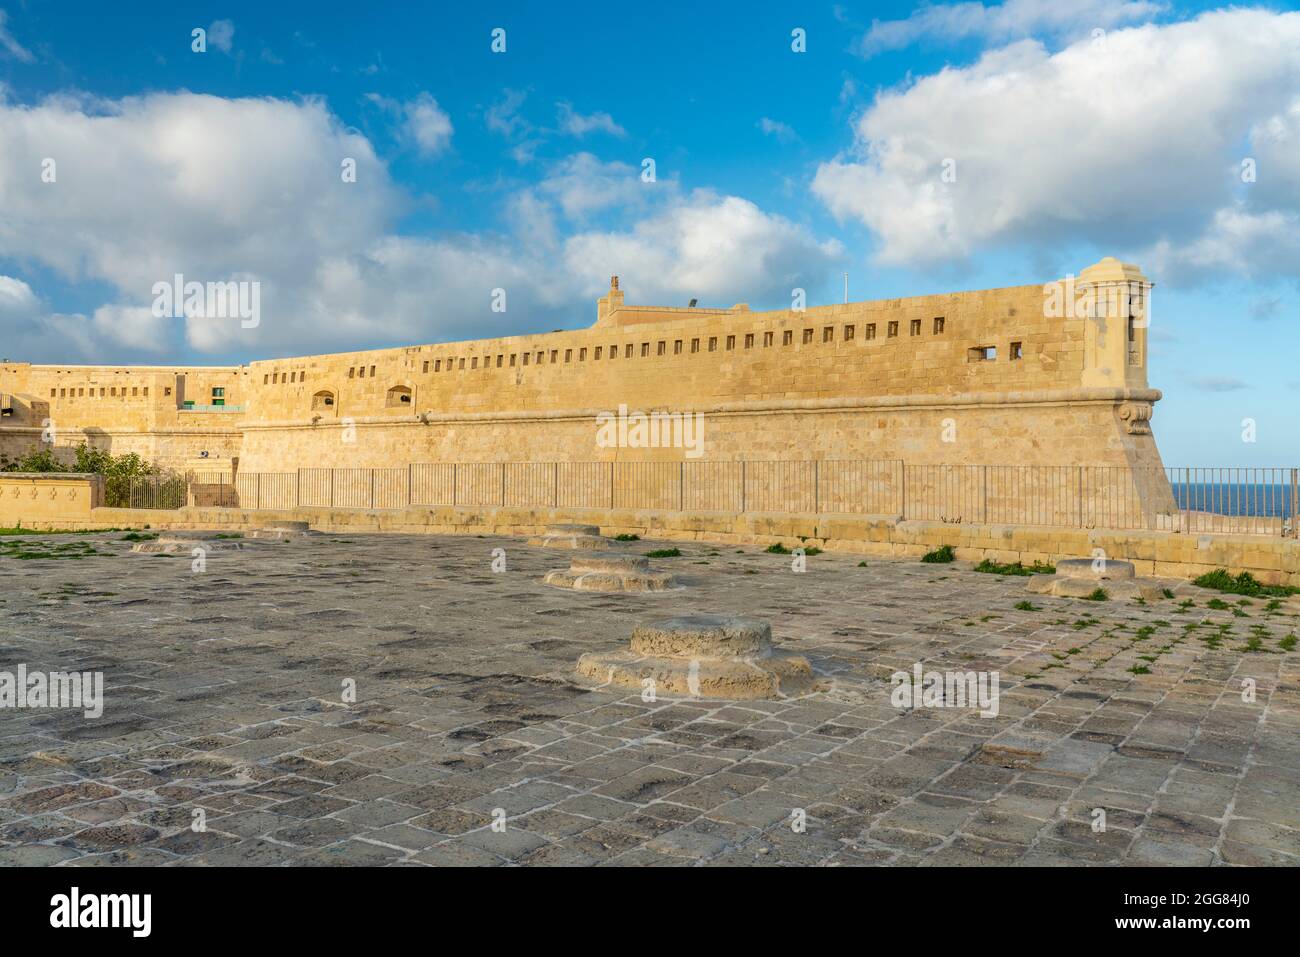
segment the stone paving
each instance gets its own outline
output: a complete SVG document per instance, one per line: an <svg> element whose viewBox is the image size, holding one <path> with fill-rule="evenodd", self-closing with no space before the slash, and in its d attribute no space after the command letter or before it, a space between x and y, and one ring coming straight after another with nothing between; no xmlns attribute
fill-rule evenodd
<svg viewBox="0 0 1300 957"><path fill-rule="evenodd" d="M1024 579L976 573L969 567L815 554L797 575L789 557L750 547L673 543L683 554L655 561L688 584L682 591L617 595L562 591L540 581L572 555L504 538L331 535L212 553L196 574L188 556L133 554L121 533L43 538L80 544L57 552L27 540L0 550L0 670L103 671L107 704L98 720L75 710L0 709L0 864L387 865L391 864L1288 865L1300 864L1300 657L1285 638L1300 626L1294 604L1236 600L1180 584L1176 599L1148 604L1027 595ZM820 676L820 690L795 699L736 702L658 697L581 685L573 670L580 653L626 648L633 624L698 612L767 618L779 647L807 656ZM894 706L890 675L920 662L926 671L997 671L1001 690L998 715L984 718L974 708ZM506 571L493 572L493 549L504 549Z"/></svg>

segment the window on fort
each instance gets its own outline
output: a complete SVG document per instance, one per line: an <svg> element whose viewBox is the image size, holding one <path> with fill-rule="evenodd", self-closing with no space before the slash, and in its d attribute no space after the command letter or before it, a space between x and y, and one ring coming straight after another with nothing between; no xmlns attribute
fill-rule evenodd
<svg viewBox="0 0 1300 957"><path fill-rule="evenodd" d="M516 366L517 354L510 354L509 363L510 367Z"/></svg>
<svg viewBox="0 0 1300 957"><path fill-rule="evenodd" d="M478 357L471 357L471 369L478 369Z"/></svg>
<svg viewBox="0 0 1300 957"><path fill-rule="evenodd" d="M278 384L278 373L272 373L271 378L271 384Z"/></svg>
<svg viewBox="0 0 1300 957"><path fill-rule="evenodd" d="M666 349L667 345L666 341L659 341L656 346L656 356L662 356L666 355Z"/></svg>
<svg viewBox="0 0 1300 957"><path fill-rule="evenodd" d="M968 349L968 362L984 362L996 360L996 348L993 346L979 346Z"/></svg>
<svg viewBox="0 0 1300 957"><path fill-rule="evenodd" d="M51 388L50 392L50 396L51 398L55 398L57 393L57 389Z"/></svg>
<svg viewBox="0 0 1300 957"><path fill-rule="evenodd" d="M682 353L683 349L683 340L674 340L674 355L678 355Z"/></svg>
<svg viewBox="0 0 1300 957"><path fill-rule="evenodd" d="M465 369L465 357L458 357L457 368L462 371Z"/></svg>
<svg viewBox="0 0 1300 957"><path fill-rule="evenodd" d="M618 347L616 344L612 344L609 348L608 355L609 359L614 359L618 358Z"/></svg>
<svg viewBox="0 0 1300 957"><path fill-rule="evenodd" d="M744 348L749 349L753 347L755 339L754 334L746 334L744 344Z"/></svg>
<svg viewBox="0 0 1300 957"><path fill-rule="evenodd" d="M783 345L788 346L792 344L793 338L793 330L785 330L783 333Z"/></svg>
<svg viewBox="0 0 1300 957"><path fill-rule="evenodd" d="M355 368L350 366L348 370L347 377L350 379L354 378ZM264 375L264 384L266 384L266 378Z"/></svg>
<svg viewBox="0 0 1300 957"><path fill-rule="evenodd" d="M558 350L551 350L550 355L550 360L551 364L557 363L558 359Z"/></svg>
<svg viewBox="0 0 1300 957"><path fill-rule="evenodd" d="M59 398L66 398L66 389L59 389ZM115 395L115 389L114 392Z"/></svg>
<svg viewBox="0 0 1300 957"><path fill-rule="evenodd" d="M809 328L803 330L802 339L802 344L810 344L813 339L813 329Z"/></svg>
<svg viewBox="0 0 1300 957"><path fill-rule="evenodd" d="M110 397L117 397L117 391L116 387L110 387ZM61 389L60 391L60 395L62 398L65 394L65 390Z"/></svg>
<svg viewBox="0 0 1300 957"><path fill-rule="evenodd" d="M300 370L298 378L300 383L304 381L306 377L305 375L305 371Z"/></svg>
<svg viewBox="0 0 1300 957"><path fill-rule="evenodd" d="M726 349L729 351L734 350L735 346L735 335L730 335L726 337Z"/></svg>
<svg viewBox="0 0 1300 957"><path fill-rule="evenodd" d="M585 361L587 353L587 348L583 347L579 349L579 361Z"/></svg>
<svg viewBox="0 0 1300 957"><path fill-rule="evenodd" d="M699 352L700 346L700 341L697 337L691 340L691 348L690 350L692 354Z"/></svg>
<svg viewBox="0 0 1300 957"><path fill-rule="evenodd" d="M164 396L172 396L172 387L164 387ZM103 392L102 387L100 391L102 398Z"/></svg>
<svg viewBox="0 0 1300 957"><path fill-rule="evenodd" d="M774 337L774 333L770 331L764 333L764 347L770 347L773 345Z"/></svg>
<svg viewBox="0 0 1300 957"><path fill-rule="evenodd" d="M899 333L899 321L889 321L887 327L887 337L897 337Z"/></svg>
<svg viewBox="0 0 1300 957"><path fill-rule="evenodd" d="M375 375L376 371L376 366L372 365L369 369L369 375L372 379Z"/></svg>
<svg viewBox="0 0 1300 957"><path fill-rule="evenodd" d="M386 405L390 407L409 405L412 400L412 394L410 388L405 386L394 386L387 391Z"/></svg>
<svg viewBox="0 0 1300 957"><path fill-rule="evenodd" d="M641 349L640 353L641 357L649 357L649 348L650 344L647 342L643 342L641 345Z"/></svg>
<svg viewBox="0 0 1300 957"><path fill-rule="evenodd" d="M603 356L603 346L598 346L594 347L593 360L599 361Z"/></svg>
<svg viewBox="0 0 1300 957"><path fill-rule="evenodd" d="M139 392L138 387L132 387L131 392L132 397L137 397Z"/></svg>
<svg viewBox="0 0 1300 957"><path fill-rule="evenodd" d="M624 351L624 358L633 358L633 348L634 348L632 343L626 343Z"/></svg>
<svg viewBox="0 0 1300 957"><path fill-rule="evenodd" d="M522 365L527 367L530 363L531 353L522 353Z"/></svg>
<svg viewBox="0 0 1300 957"><path fill-rule="evenodd" d="M1023 358L1023 343L1018 341L1010 343L1009 356L1009 360L1019 360Z"/></svg>
<svg viewBox="0 0 1300 957"><path fill-rule="evenodd" d="M428 374L430 367L430 363L426 359L422 364L422 373Z"/></svg>
<svg viewBox="0 0 1300 957"><path fill-rule="evenodd" d="M823 343L829 343L833 341L833 326L828 326L823 328Z"/></svg>
<svg viewBox="0 0 1300 957"><path fill-rule="evenodd" d="M544 351L538 351L536 355L535 360L536 364L543 364L545 355Z"/></svg>
<svg viewBox="0 0 1300 957"><path fill-rule="evenodd" d="M845 341L852 341L855 337L855 325L844 325L843 337Z"/></svg>
<svg viewBox="0 0 1300 957"><path fill-rule="evenodd" d="M944 333L945 318L941 316L942 317L935 317L933 321L933 334L937 335Z"/></svg>
<svg viewBox="0 0 1300 957"><path fill-rule="evenodd" d="M910 335L915 336L921 335L922 329L922 321L919 319L910 320L909 329Z"/></svg>
<svg viewBox="0 0 1300 957"><path fill-rule="evenodd" d="M869 340L876 338L876 323L869 323L864 328L864 339Z"/></svg>
<svg viewBox="0 0 1300 957"><path fill-rule="evenodd" d="M148 388L147 386L143 388L143 397L148 397L149 393L149 386ZM84 391L83 389L83 393L84 395Z"/></svg>
<svg viewBox="0 0 1300 957"><path fill-rule="evenodd" d="M572 358L572 349L565 349L564 360L567 363L571 362Z"/></svg>
<svg viewBox="0 0 1300 957"><path fill-rule="evenodd" d="M711 352L716 351L717 347L717 337L709 337L708 344L708 351Z"/></svg>
<svg viewBox="0 0 1300 957"><path fill-rule="evenodd" d="M441 359L435 359L433 368L435 372L441 371Z"/></svg>
<svg viewBox="0 0 1300 957"><path fill-rule="evenodd" d="M326 390L322 390L315 393L312 398L312 410L324 410L332 408L335 402L335 398L333 393Z"/></svg>

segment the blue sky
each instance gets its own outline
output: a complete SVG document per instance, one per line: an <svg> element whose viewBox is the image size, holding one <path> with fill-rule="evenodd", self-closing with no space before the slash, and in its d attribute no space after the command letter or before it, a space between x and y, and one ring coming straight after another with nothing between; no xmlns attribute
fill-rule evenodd
<svg viewBox="0 0 1300 957"><path fill-rule="evenodd" d="M666 3L617 10L606 4L371 5L335 15L308 4L140 4L104 17L102 5L0 0L0 329L5 356L38 361L220 362L588 325L608 274L620 273L629 301L788 307L791 287L807 288L809 303L840 301L845 271L854 300L1046 281L1113 254L1142 265L1157 284L1150 379L1166 393L1153 424L1167 464L1300 464L1300 308L1300 18L1281 9L1087 0L1067 5L1034 0L985 5ZM202 279L257 278L264 284L263 322L256 330L150 317L151 283L176 273ZM491 288L509 291L506 313L489 311ZM341 158L357 160L358 183L340 182ZM193 28L208 31L207 52L191 51ZM506 53L491 52L492 29L506 30ZM806 31L806 53L791 50L793 29ZM43 184L38 171L52 157L57 181ZM656 182L641 181L643 159L654 159ZM1255 420L1256 442L1242 442L1243 419ZM956 182L940 180L943 161L953 160Z"/></svg>

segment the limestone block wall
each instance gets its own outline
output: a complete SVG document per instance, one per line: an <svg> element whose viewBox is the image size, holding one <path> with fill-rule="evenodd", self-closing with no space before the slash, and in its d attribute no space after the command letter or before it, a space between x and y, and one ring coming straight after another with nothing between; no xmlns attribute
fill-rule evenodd
<svg viewBox="0 0 1300 957"><path fill-rule="evenodd" d="M1044 286L1034 285L777 311L627 306L617 285L598 303L596 324L584 330L261 361L239 368L58 367L6 364L0 368L0 390L43 396L63 444L87 439L114 451L133 450L175 468L213 466L282 473L325 464L340 467L401 467L414 462L737 459L901 459L912 463L1161 466L1148 423L1159 393L1146 387L1145 333L1122 311L1106 318L1046 308ZM597 443L596 416L621 411L704 415L703 445L698 448L608 448ZM1090 269L1094 281L1145 282L1135 268L1105 260ZM0 448L32 439L35 422L0 422ZM185 400L209 407L217 388L235 412L186 412Z"/></svg>
<svg viewBox="0 0 1300 957"><path fill-rule="evenodd" d="M93 511L103 505L103 480L101 476L69 473L0 473L0 527L71 528L83 527L92 521Z"/></svg>

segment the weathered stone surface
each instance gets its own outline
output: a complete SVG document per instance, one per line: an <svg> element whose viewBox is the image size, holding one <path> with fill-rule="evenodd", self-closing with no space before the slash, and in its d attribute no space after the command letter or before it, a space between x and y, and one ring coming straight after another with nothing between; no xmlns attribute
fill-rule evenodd
<svg viewBox="0 0 1300 957"><path fill-rule="evenodd" d="M205 552L241 550L243 546L240 539L218 531L190 530L175 530L162 533L155 540L135 543L132 552L147 554L173 554L180 553L189 554L195 548L202 548Z"/></svg>
<svg viewBox="0 0 1300 957"><path fill-rule="evenodd" d="M547 526L546 531L542 536L530 538L528 544L535 547L590 550L610 550L618 547L620 543L600 535L598 526L590 525L556 524Z"/></svg>
<svg viewBox="0 0 1300 957"><path fill-rule="evenodd" d="M631 592L660 591L675 587L674 577L669 573L651 570L648 559L642 556L603 552L575 555L568 570L554 570L546 574L544 581L549 585L582 591Z"/></svg>
<svg viewBox="0 0 1300 957"><path fill-rule="evenodd" d="M1140 598L1150 602L1164 600L1166 584L1156 580L1140 578L1122 577L1115 579L1105 579L1047 574L1033 575L1025 586L1030 593L1065 597L1096 600L1099 592L1104 595L1104 600L1116 600L1127 601ZM1110 564L1129 564L1111 562Z"/></svg>
<svg viewBox="0 0 1300 957"><path fill-rule="evenodd" d="M1130 562L1117 560L1077 558L1060 560L1055 564L1056 574L1059 578L1080 579L1095 581L1110 581L1135 578L1135 566Z"/></svg>
<svg viewBox="0 0 1300 957"><path fill-rule="evenodd" d="M67 563L0 558L6 584L0 622L9 660L43 672L76 666L104 672L105 714L98 720L65 711L6 709L0 767L0 863L177 865L663 863L876 864L1300 864L1300 746L1291 721L1300 654L1281 644L1298 621L1263 600L1207 607L1214 593L1188 589L1196 605L1088 602L1064 612L1053 599L1022 608L1024 582L966 569L823 553L800 575L761 547L678 541L692 590L633 599L650 607L723 610L768 621L781 646L817 664L810 691L737 701L666 690L681 669L660 673L657 699L645 700L642 689L573 675L581 652L629 653L626 597L559 591L541 583L557 553L523 547L520 539L405 535L316 535L309 550L249 545L230 575L213 563L196 575L188 562L129 558L130 544L114 533L80 536L96 553ZM987 719L971 708L895 708L889 674L920 661L926 670L997 670L1001 676L1001 714ZM1093 808L1106 808L1112 838L1101 844L1089 825ZM1260 693L1248 704L1239 693L1243 677L1257 677ZM510 556L505 574L487 571L496 547ZM807 832L789 830L792 808L808 811ZM340 681L357 680L358 703L341 701ZM195 808L207 810L206 837L190 831ZM509 817L505 835L490 828L496 807ZM1257 625L1263 636L1259 654L1245 646ZM703 659L695 680L712 691Z"/></svg>
<svg viewBox="0 0 1300 957"><path fill-rule="evenodd" d="M629 652L587 653L580 658L577 668L579 675L604 684L641 689L646 679L652 679L657 694L736 699L769 698L811 691L814 677L807 658L774 650L769 625L758 619L705 616L682 616L634 629Z"/></svg>

